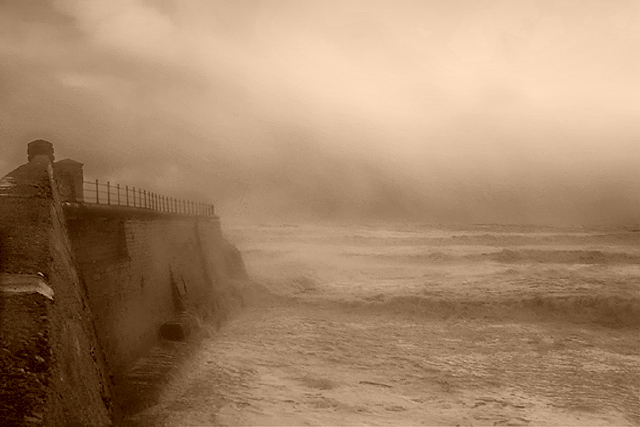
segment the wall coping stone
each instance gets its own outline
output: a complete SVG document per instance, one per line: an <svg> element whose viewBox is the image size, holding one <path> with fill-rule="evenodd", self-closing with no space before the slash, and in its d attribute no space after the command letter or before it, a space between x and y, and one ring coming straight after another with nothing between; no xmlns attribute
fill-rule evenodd
<svg viewBox="0 0 640 427"><path fill-rule="evenodd" d="M13 294L30 294L37 293L42 295L51 300L54 300L54 291L46 282L43 276L39 275L25 274L16 274L0 273L0 293Z"/></svg>

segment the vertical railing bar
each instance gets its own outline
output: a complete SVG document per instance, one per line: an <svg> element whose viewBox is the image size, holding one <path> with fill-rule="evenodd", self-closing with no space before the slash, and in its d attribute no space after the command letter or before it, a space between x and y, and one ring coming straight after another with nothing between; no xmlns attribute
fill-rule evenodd
<svg viewBox="0 0 640 427"><path fill-rule="evenodd" d="M128 185L126 185L125 188L126 204L126 206L129 206L129 192Z"/></svg>
<svg viewBox="0 0 640 427"><path fill-rule="evenodd" d="M118 205L122 204L120 202L120 184L118 184L120 183L116 184L117 197L117 203Z"/></svg>
<svg viewBox="0 0 640 427"><path fill-rule="evenodd" d="M99 183L98 179L95 180L96 196L96 204L99 204Z"/></svg>
<svg viewBox="0 0 640 427"><path fill-rule="evenodd" d="M110 183L111 182L107 181L107 204L110 205L110 198L111 200L110 193Z"/></svg>

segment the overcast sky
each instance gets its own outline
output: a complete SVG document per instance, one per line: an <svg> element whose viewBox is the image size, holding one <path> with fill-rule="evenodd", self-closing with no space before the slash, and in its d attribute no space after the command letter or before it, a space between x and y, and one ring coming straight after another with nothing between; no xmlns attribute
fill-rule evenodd
<svg viewBox="0 0 640 427"><path fill-rule="evenodd" d="M222 214L279 217L283 212L313 218L381 218L484 222L619 223L640 221L640 0L483 1L321 0L220 1L214 0L0 0L0 176L26 161L26 142L40 138L54 142L57 159L69 157L84 162L86 176L142 187L174 196L216 201Z"/></svg>

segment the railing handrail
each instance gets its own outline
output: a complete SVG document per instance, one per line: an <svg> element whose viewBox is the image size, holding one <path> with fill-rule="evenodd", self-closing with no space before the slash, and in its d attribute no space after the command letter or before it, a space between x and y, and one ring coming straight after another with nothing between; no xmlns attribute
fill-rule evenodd
<svg viewBox="0 0 640 427"><path fill-rule="evenodd" d="M215 211L214 204L193 201L165 196L139 188L113 184L109 181L101 182L97 179L93 181L83 181L83 195L81 203L112 206L123 206L156 211L173 214L177 214L201 216L215 216ZM87 192L93 196L88 198L83 196Z"/></svg>

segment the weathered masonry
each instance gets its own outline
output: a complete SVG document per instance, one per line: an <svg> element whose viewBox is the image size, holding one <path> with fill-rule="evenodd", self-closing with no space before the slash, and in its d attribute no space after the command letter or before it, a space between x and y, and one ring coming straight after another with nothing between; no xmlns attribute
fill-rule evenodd
<svg viewBox="0 0 640 427"><path fill-rule="evenodd" d="M105 191L98 182L92 195L84 181L81 163L71 160L54 161L52 143L34 140L28 147L28 162L0 179L0 425L33 426L105 426L113 423L113 378L125 372L159 340L160 330L178 316L187 316L221 322L238 297L231 283L245 274L240 252L225 240L212 205L166 198L150 192L108 185Z"/></svg>

